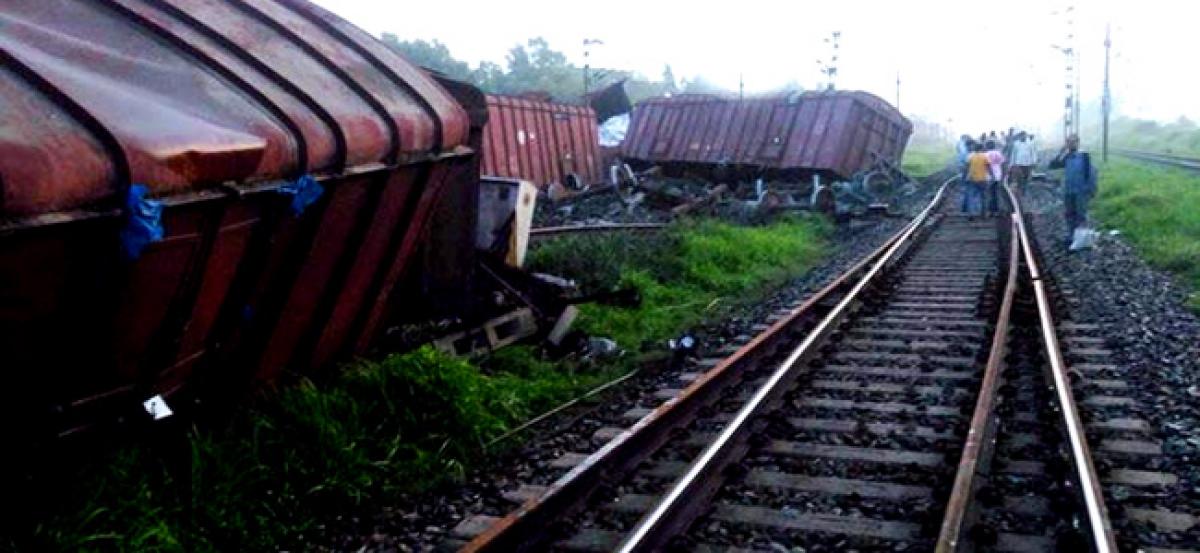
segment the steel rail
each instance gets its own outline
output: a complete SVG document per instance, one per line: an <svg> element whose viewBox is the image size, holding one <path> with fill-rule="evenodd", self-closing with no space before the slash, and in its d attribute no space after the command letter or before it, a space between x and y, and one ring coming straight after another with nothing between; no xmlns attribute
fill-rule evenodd
<svg viewBox="0 0 1200 553"><path fill-rule="evenodd" d="M649 448L665 439L670 430L687 421L689 415L710 401L721 385L735 377L737 368L762 353L765 349L807 318L816 314L819 307L850 285L852 277L867 269L875 261L888 252L915 228L918 221L914 218L877 248L812 296L788 315L772 325L690 384L675 398L664 403L592 454L550 485L542 495L530 499L476 536L459 551L465 552L526 550L535 533L541 532L549 520L564 516L578 509L596 486L605 481L610 481L635 465L650 452ZM924 217L940 199L948 184L958 177L952 177L942 184L935 198L919 217Z"/></svg>
<svg viewBox="0 0 1200 553"><path fill-rule="evenodd" d="M1018 213L1013 213L1011 219L1010 248L1008 272L1001 306L997 316L989 355L975 408L961 457L935 549L936 553L947 553L958 551L961 544L960 538L963 531L978 513L972 511L973 499L979 484L975 477L983 467L988 465L998 424L995 409L1000 382L1000 376L1006 364L1004 360L1008 342L1010 316L1016 292L1021 256L1018 234Z"/></svg>
<svg viewBox="0 0 1200 553"><path fill-rule="evenodd" d="M940 187L932 201L905 229L900 239L895 241L853 288L822 320L788 356L715 438L662 498L639 522L618 547L617 552L624 553L653 550L665 544L673 530L680 526L679 514L697 506L696 494L706 483L706 477L719 473L730 451L734 448L735 438L747 432L751 420L775 397L782 393L783 383L789 383L796 376L799 359L809 357L817 348L813 346L830 333L842 319L867 285L874 281L884 268L909 241L943 198L947 185L957 177L953 177Z"/></svg>
<svg viewBox="0 0 1200 553"><path fill-rule="evenodd" d="M614 223L610 224L586 225L539 227L530 229L530 238L547 238L562 235L624 231L634 232L643 231L649 232L662 230L667 225L660 223Z"/></svg>
<svg viewBox="0 0 1200 553"><path fill-rule="evenodd" d="M1134 159L1149 162L1192 170L1200 170L1200 159L1170 154L1166 154L1122 149L1113 149L1115 154Z"/></svg>
<svg viewBox="0 0 1200 553"><path fill-rule="evenodd" d="M1042 339L1048 361L1055 395L1063 417L1071 455L1071 461L1080 485L1091 542L1098 553L1110 553L1118 550L1115 537L1105 504L1099 478L1093 463L1088 443L1072 392L1066 366L1057 337L1049 300L1038 266L1030 236L1025 225L1024 216L1016 197L1010 188L1006 186L1006 190L1017 212L1017 228L1024 255L1024 261L1029 271L1035 295Z"/></svg>

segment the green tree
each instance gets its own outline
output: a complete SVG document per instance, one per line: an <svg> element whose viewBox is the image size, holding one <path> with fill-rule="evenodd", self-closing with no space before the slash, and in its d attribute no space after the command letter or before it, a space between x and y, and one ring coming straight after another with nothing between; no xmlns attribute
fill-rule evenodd
<svg viewBox="0 0 1200 553"><path fill-rule="evenodd" d="M500 84L501 91L507 93L518 93L528 91L546 91L557 99L569 101L577 100L583 93L582 68L568 62L564 53L552 49L544 38L538 37L528 40L525 45L518 45L510 49L507 59L507 73Z"/></svg>
<svg viewBox="0 0 1200 553"><path fill-rule="evenodd" d="M466 63L453 57L446 45L437 40L427 42L423 40L402 41L394 34L385 32L382 36L383 42L397 51L408 60L416 64L442 73L452 78L462 80L469 80L472 73L470 66Z"/></svg>
<svg viewBox="0 0 1200 553"><path fill-rule="evenodd" d="M452 78L469 82L488 93L515 94L532 91L547 92L558 101L579 102L583 91L582 68L570 62L564 53L553 49L543 37L536 37L514 46L508 52L503 65L483 60L474 69L467 63L454 57L447 46L439 41L403 40L391 33L384 33L381 40L413 63L442 73ZM644 76L625 70L592 68L592 83L595 89L624 78L626 91L632 102L679 92L680 86L669 64L664 66L662 81L651 80ZM683 83L689 91L716 92L720 89L698 78L690 82L685 79Z"/></svg>
<svg viewBox="0 0 1200 553"><path fill-rule="evenodd" d="M680 92L687 94L728 94L732 92L717 85L706 79L700 74L690 79L685 78L681 80Z"/></svg>
<svg viewBox="0 0 1200 553"><path fill-rule="evenodd" d="M676 80L671 67L670 64L665 64L662 76L662 86L665 93L674 94L678 92L678 88L676 84Z"/></svg>

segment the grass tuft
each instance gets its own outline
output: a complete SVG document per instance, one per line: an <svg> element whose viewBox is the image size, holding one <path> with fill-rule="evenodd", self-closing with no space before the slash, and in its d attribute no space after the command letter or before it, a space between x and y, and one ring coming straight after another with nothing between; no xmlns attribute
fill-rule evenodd
<svg viewBox="0 0 1200 553"><path fill-rule="evenodd" d="M814 217L795 217L756 227L740 226L713 220L705 220L676 223L658 235L636 238L645 242L637 254L627 254L631 237L614 234L559 241L540 247L530 255L530 265L535 270L550 271L580 281L586 291L631 287L638 289L643 299L641 307L631 309L600 305L583 305L579 326L591 334L611 337L626 349L642 349L643 345L663 340L704 319L721 313L730 307L753 302L788 279L809 269L821 257L830 228L824 220Z"/></svg>
<svg viewBox="0 0 1200 553"><path fill-rule="evenodd" d="M30 550L113 551L251 551L312 548L340 530L324 526L340 517L376 514L381 508L409 502L414 495L462 477L483 458L482 444L542 412L622 373L630 356L597 366L546 361L533 346L506 347L477 365L441 354L429 347L379 360L353 363L327 382L301 381L265 395L218 428L192 428L161 443L116 447L63 480L65 492L50 502L46 512L31 515L42 522L26 534L5 538ZM579 323L587 332L612 337L627 349L669 337L730 305L755 301L776 285L812 266L820 255L829 226L820 219L804 217L758 227L740 227L714 221L680 223L657 235L556 240L531 252L532 267L577 279L592 291L632 285L642 292L644 303L635 310L588 304Z"/></svg>
<svg viewBox="0 0 1200 553"><path fill-rule="evenodd" d="M927 176L942 170L954 161L954 147L948 143L916 143L907 145L901 163L901 169L906 173L917 178Z"/></svg>
<svg viewBox="0 0 1200 553"><path fill-rule="evenodd" d="M1094 216L1107 226L1120 229L1137 249L1140 255L1152 265L1175 274L1194 291L1200 290L1200 210L1195 209L1200 203L1200 175L1178 169L1154 166L1121 160L1114 160L1106 165L1101 172L1097 198L1093 201ZM1193 308L1200 309L1200 298L1193 292L1191 303Z"/></svg>
<svg viewBox="0 0 1200 553"><path fill-rule="evenodd" d="M427 347L406 354L390 356L379 362L357 362L331 382L321 385L305 380L261 399L224 429L189 431L186 458L167 460L159 449L143 444L121 448L75 475L75 488L89 492L60 505L46 523L33 531L34 549L205 551L264 550L297 547L319 538L322 523L341 515L356 514L461 477L482 456L481 444L538 413L614 376L613 371L577 372L537 358L532 347L514 347L499 352L482 369Z"/></svg>

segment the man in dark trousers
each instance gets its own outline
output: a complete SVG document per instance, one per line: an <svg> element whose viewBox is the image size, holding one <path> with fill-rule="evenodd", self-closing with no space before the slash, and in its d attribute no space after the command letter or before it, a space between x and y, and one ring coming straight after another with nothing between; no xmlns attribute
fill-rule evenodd
<svg viewBox="0 0 1200 553"><path fill-rule="evenodd" d="M1071 135L1066 140L1065 146L1050 163L1050 169L1064 169L1063 183L1065 216L1067 227L1067 243L1069 247L1073 238L1074 230L1086 224L1088 203L1095 193L1097 184L1097 172L1088 153L1079 151L1079 136Z"/></svg>

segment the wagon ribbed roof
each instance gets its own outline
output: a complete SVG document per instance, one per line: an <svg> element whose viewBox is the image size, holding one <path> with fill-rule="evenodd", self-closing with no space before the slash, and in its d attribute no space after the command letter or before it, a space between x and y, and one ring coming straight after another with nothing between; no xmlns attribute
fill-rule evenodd
<svg viewBox="0 0 1200 553"><path fill-rule="evenodd" d="M467 142L467 114L430 76L363 31L304 0L4 0L0 12L0 217L19 217L116 203L131 182L143 183L158 197L222 185L292 179L304 174L333 174L419 160L458 149Z"/></svg>

